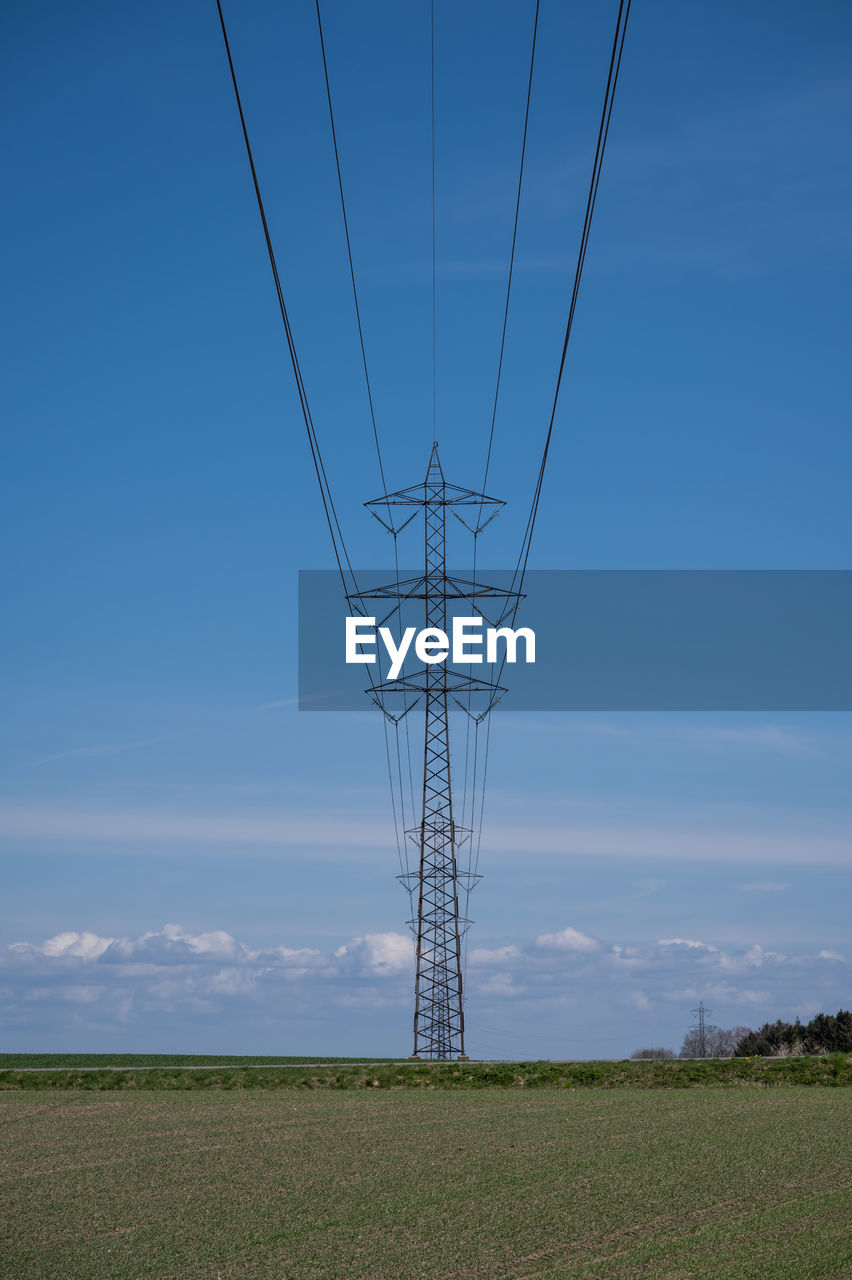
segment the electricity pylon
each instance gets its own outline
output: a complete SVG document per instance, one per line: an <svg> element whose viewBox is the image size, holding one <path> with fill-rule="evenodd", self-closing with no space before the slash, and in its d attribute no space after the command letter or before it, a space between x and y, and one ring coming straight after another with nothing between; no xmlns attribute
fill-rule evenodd
<svg viewBox="0 0 852 1280"><path fill-rule="evenodd" d="M697 1009L691 1010L692 1015L697 1017L698 1021L691 1029L697 1032L697 1037L698 1057L703 1059L707 1056L706 1015L713 1011L706 1009L701 1000Z"/></svg>
<svg viewBox="0 0 852 1280"><path fill-rule="evenodd" d="M389 719L400 719L390 711L392 694L405 697L404 716L422 699L425 706L425 727L421 823L404 834L419 848L419 870L400 876L411 894L417 892L417 918L409 922L416 936L416 959L413 1057L465 1058L461 939L469 923L459 912L459 890L469 890L480 877L459 867L458 847L473 834L455 823L450 752L449 700L470 713L460 698L478 693L488 697L485 715L504 689L496 683L456 672L444 661L433 661L396 679L376 683L367 691ZM480 613L483 599L517 600L517 593L448 574L446 555L447 509L462 506L479 508L473 527L458 516L468 530L477 536L503 504L501 500L448 483L443 476L436 442L432 448L424 482L365 503L394 537L414 518L415 512L397 528L392 509L399 507L422 508L424 516L425 574L369 590L351 593L361 606L367 601L396 601L389 613L401 619L403 602L424 600L426 629L447 633L448 602L465 600ZM492 508L484 522L483 509Z"/></svg>

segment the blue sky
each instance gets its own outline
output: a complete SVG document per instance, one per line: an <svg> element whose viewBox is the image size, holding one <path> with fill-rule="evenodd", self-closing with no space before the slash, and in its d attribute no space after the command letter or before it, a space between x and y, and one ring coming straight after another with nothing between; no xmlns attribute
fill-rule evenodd
<svg viewBox="0 0 852 1280"><path fill-rule="evenodd" d="M368 713L313 716L295 711L296 571L332 565L276 309L213 6L154 3L143 10L122 4L8 6L2 18L4 408L2 642L0 1010L5 1048L407 1053L410 970L378 720ZM850 121L852 20L845 5L635 4L531 564L556 568L849 568ZM494 720L481 883L473 900L468 1025L473 1054L615 1056L646 1042L677 1046L699 997L725 1026L848 1006L851 723L849 715L502 715ZM326 2L323 16L366 337L389 483L397 488L421 478L431 438L428 6ZM379 492L352 313L313 7L249 2L229 11L232 44L308 389L341 515L357 558L375 564L390 550L360 504ZM447 477L475 487L481 475L495 375L533 6L438 3L438 436ZM514 559L552 398L615 7L543 4L505 374L489 490L509 503L489 534L488 563Z"/></svg>

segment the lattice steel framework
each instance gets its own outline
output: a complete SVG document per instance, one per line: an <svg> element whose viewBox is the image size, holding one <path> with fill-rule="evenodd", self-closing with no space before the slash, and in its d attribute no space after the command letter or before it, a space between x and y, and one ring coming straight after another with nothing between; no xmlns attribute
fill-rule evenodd
<svg viewBox="0 0 852 1280"><path fill-rule="evenodd" d="M396 719L388 705L393 694L425 703L423 786L420 825L405 832L419 849L419 870L400 877L417 896L417 919L410 921L416 937L416 959L413 1057L444 1058L465 1057L461 938L469 922L459 912L459 891L480 878L459 866L458 849L473 833L455 824L450 753L449 699L463 709L462 696L481 692L490 700L504 692L496 683L456 672L445 662L433 662L398 678L375 684L368 692L389 718ZM397 534L414 516L415 512L399 528L394 525L392 507L422 507L424 515L425 571L422 576L352 594L362 608L367 601L425 601L425 628L447 633L448 602L465 600L481 611L481 599L517 599L517 593L451 575L447 569L446 508L458 506L479 507L478 521L485 507L498 509L502 501L446 482L434 443L424 481L366 504L391 533ZM407 701L404 715L415 704Z"/></svg>
<svg viewBox="0 0 852 1280"><path fill-rule="evenodd" d="M417 921L414 1031L414 1056L421 1044L430 1057L446 1058L464 1054L464 1025L456 837L452 799L446 669L442 662L426 666L424 769ZM435 446L431 455L424 487L426 628L447 631L446 567L446 497L444 477Z"/></svg>

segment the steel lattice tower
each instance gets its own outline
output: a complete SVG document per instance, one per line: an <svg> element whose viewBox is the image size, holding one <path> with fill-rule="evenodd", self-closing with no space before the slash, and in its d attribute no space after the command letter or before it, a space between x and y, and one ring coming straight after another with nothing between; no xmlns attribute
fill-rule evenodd
<svg viewBox="0 0 852 1280"><path fill-rule="evenodd" d="M464 1054L464 1027L457 861L450 765L446 667L443 663L426 666L424 770L417 923L414 1031L414 1057L422 1046L430 1057L446 1058ZM443 474L435 445L431 454L424 487L426 628L446 632L447 614L446 579L446 494Z"/></svg>
<svg viewBox="0 0 852 1280"><path fill-rule="evenodd" d="M455 824L450 752L449 699L464 709L461 697L479 692L491 700L505 691L493 682L457 673L444 661L425 664L415 672L375 685L367 691L391 720L397 719L387 707L392 694L425 702L423 791L420 825L404 833L419 848L419 870L400 877L417 899L416 919L410 922L416 937L414 1037L413 1057L445 1058L465 1056L461 939L469 922L459 914L459 889L469 889L480 877L459 867L458 848L473 833ZM448 602L464 601L481 611L481 599L517 599L517 593L451 575L447 568L446 508L460 506L493 508L492 516L503 501L446 482L439 459L437 443L433 445L424 482L366 503L394 537L415 515L396 528L390 508L405 506L422 507L424 515L425 570L424 575L349 595L362 608L367 601L397 601L391 612L400 610L402 602L424 600L426 629L447 633ZM478 533L491 516L474 530L462 519L467 530Z"/></svg>

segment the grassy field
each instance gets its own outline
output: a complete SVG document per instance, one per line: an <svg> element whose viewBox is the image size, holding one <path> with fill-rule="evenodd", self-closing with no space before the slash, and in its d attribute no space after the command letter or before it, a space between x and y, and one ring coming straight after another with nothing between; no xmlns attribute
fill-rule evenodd
<svg viewBox="0 0 852 1280"><path fill-rule="evenodd" d="M621 1088L683 1088L806 1085L825 1087L852 1087L852 1055L838 1054L784 1059L676 1060L640 1061L440 1063L377 1061L366 1063L332 1059L304 1065L293 1059L290 1065L276 1065L260 1059L247 1059L248 1065L217 1065L218 1059L207 1060L202 1067L176 1065L152 1056L134 1066L125 1066L119 1061L97 1064L88 1059L60 1069L56 1063L0 1069L0 1093L19 1090L42 1091L73 1088L93 1091L283 1089L477 1089L494 1087L567 1089L592 1087Z"/></svg>
<svg viewBox="0 0 852 1280"><path fill-rule="evenodd" d="M28 1069L56 1068L61 1069L107 1067L184 1067L200 1064L207 1066L235 1065L242 1066L265 1066L299 1064L304 1062L331 1064L363 1061L363 1059L301 1056L277 1056L178 1054L23 1054L0 1053L0 1070L17 1068ZM392 1059L375 1059L375 1061L392 1061Z"/></svg>
<svg viewBox="0 0 852 1280"><path fill-rule="evenodd" d="M709 1277L715 1280L841 1280L852 1276L852 1234L849 1229L851 1092L845 1088L661 1089L324 1090L7 1092L0 1096L1 1274L4 1280L536 1280Z"/></svg>

